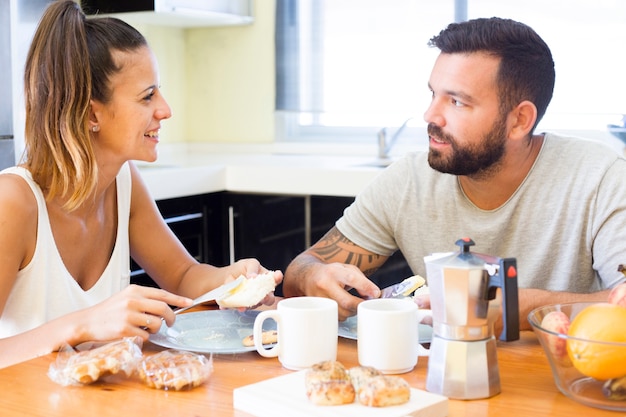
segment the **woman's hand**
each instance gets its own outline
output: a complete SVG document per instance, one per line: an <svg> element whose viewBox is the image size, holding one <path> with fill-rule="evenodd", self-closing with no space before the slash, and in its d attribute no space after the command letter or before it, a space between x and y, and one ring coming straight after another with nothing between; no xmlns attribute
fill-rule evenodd
<svg viewBox="0 0 626 417"><path fill-rule="evenodd" d="M191 305L192 300L188 298L179 296L158 288L131 285L108 299L88 309L78 312L77 317L82 318L79 329L81 336L77 335L81 340L77 340L74 344L86 341L102 341L118 339L124 337L138 336L147 341L149 334L158 332L163 319L169 327L175 322L175 315L170 306L183 307Z"/></svg>
<svg viewBox="0 0 626 417"><path fill-rule="evenodd" d="M267 294L263 300L257 305L250 308L255 308L260 306L261 305L265 305L270 306L274 304L275 302L275 296L274 291L271 291L271 292ZM280 271L273 271L274 278L275 282L275 286L276 286L282 282L283 277L283 273ZM252 276L254 277L248 277L248 279L253 279L256 277Z"/></svg>
<svg viewBox="0 0 626 417"><path fill-rule="evenodd" d="M260 274L263 274L269 272L268 268L263 267L257 259L251 258L242 259L230 265L222 268L224 269L227 275L226 282L232 281L242 275L250 278ZM275 271L276 286L282 281L283 274L279 271Z"/></svg>
<svg viewBox="0 0 626 417"><path fill-rule="evenodd" d="M242 275L249 279L253 279L258 275L270 272L269 270L262 266L257 259L250 258L240 260L229 266L225 267L228 275L225 282L229 282L237 278ZM262 305L273 305L275 301L274 292L272 291L257 305L249 308L252 309ZM282 282L283 274L281 271L272 271L276 286ZM242 311L246 309L238 309Z"/></svg>

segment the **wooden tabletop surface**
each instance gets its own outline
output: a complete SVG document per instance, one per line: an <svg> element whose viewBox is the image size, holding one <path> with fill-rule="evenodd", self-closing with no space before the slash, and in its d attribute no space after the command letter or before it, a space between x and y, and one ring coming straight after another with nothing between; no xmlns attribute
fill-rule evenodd
<svg viewBox="0 0 626 417"><path fill-rule="evenodd" d="M56 354L50 354L0 370L0 415L4 417L23 416L69 417L76 416L126 417L131 416L153 417L164 416L249 416L249 414L233 409L233 389L292 372L283 368L276 358L263 358L255 352L213 356L214 370L209 381L204 385L189 391L165 391L148 388L137 379L114 376L88 386L64 387L52 382L47 375L50 364L55 361ZM498 355L502 393L489 399L465 401L449 400L449 416L504 416L527 417L552 416L567 417L588 415L613 417L626 415L622 413L600 410L581 405L561 394L555 386L547 360L533 332L523 332L519 341L507 343L498 342ZM339 338L337 359L349 367L358 365L356 341ZM417 367L411 372L402 375L413 388L424 389L428 359L420 356ZM142 349L147 355L162 349L147 342Z"/></svg>

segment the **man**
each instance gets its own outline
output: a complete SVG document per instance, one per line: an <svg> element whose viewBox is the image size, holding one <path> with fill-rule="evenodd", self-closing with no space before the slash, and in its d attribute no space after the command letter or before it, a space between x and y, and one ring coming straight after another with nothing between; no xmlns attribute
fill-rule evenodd
<svg viewBox="0 0 626 417"><path fill-rule="evenodd" d="M317 243L294 259L286 270L283 289L285 296L312 295L329 297L338 301L341 319L354 315L361 299L347 292L352 288L363 297L377 297L380 289L368 279L396 250L401 250L414 273L426 276L423 257L431 253L457 250L455 241L468 236L476 242L474 252L517 258L521 329L529 329L527 314L535 307L546 304L573 301L606 300L608 289L625 280L617 266L626 260L626 242L621 233L626 227L626 161L609 148L595 142L534 132L552 97L555 75L551 52L543 40L528 26L508 19L492 18L451 24L428 44L440 49L428 83L433 99L424 116L428 124L429 152L411 153L388 168L362 192L330 231Z"/></svg>

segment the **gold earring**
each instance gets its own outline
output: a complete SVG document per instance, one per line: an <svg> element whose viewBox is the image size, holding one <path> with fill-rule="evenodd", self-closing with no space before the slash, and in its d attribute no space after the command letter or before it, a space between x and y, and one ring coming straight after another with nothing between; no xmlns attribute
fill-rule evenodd
<svg viewBox="0 0 626 417"><path fill-rule="evenodd" d="M92 128L92 132L97 133L95 132L99 132L100 128L99 125L94 125Z"/></svg>

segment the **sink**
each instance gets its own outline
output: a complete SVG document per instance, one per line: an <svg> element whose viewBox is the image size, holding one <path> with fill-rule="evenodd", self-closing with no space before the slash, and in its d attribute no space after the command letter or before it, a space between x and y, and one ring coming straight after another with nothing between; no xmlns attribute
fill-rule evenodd
<svg viewBox="0 0 626 417"><path fill-rule="evenodd" d="M626 126L622 126L610 124L607 126L610 133L621 140L626 144Z"/></svg>
<svg viewBox="0 0 626 417"><path fill-rule="evenodd" d="M398 159L392 158L380 158L370 161L358 164L355 166L363 167L367 167L384 168L388 167L391 163L395 162Z"/></svg>

